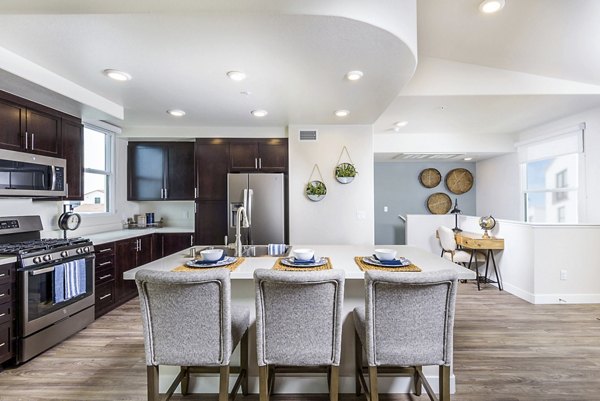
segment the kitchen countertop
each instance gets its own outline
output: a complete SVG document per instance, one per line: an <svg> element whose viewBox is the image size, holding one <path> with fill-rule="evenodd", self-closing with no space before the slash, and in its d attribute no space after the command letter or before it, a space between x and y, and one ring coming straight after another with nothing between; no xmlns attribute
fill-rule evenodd
<svg viewBox="0 0 600 401"><path fill-rule="evenodd" d="M14 263L17 261L17 257L15 256L0 256L0 265L11 264L9 263Z"/></svg>
<svg viewBox="0 0 600 401"><path fill-rule="evenodd" d="M354 256L367 256L372 254L376 246L346 245L332 245L304 246L300 247L314 249L316 257L325 256L330 258L333 268L345 270L346 279L358 279L363 280L364 274L354 262ZM455 270L458 274L460 279L475 279L475 273L471 270L415 247L398 245L385 247L397 250L399 256L405 257L422 269L423 272L447 269ZM192 259L189 256L190 252L189 248L184 250L131 270L124 272L123 279L134 279L136 272L141 269L147 269L163 271L169 271ZM252 280L254 270L259 268L272 269L277 257L248 257L231 275L231 280ZM201 249L202 245L194 248Z"/></svg>
<svg viewBox="0 0 600 401"><path fill-rule="evenodd" d="M194 227L163 227L161 228L126 229L112 231L88 235L85 237L91 240L96 245L102 244L115 241L156 233L194 233Z"/></svg>

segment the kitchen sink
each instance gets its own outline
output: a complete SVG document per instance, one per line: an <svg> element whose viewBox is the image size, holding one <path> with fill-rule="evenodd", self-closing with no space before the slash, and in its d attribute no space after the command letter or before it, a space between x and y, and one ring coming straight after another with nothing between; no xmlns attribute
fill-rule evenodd
<svg viewBox="0 0 600 401"><path fill-rule="evenodd" d="M291 246L286 246L284 252L280 254L274 255L268 255L268 245L243 245L242 257L259 257L263 256L282 257L288 256L291 250ZM226 246L220 245L218 246L211 246L200 248L196 248L196 253L199 257L200 251L207 249L222 249L226 256L234 256L235 250Z"/></svg>

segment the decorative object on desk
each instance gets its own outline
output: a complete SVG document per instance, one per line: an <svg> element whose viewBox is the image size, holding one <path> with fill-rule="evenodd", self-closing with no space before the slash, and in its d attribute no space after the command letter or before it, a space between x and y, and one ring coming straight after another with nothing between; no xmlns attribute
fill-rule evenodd
<svg viewBox="0 0 600 401"><path fill-rule="evenodd" d="M441 173L437 169L433 168L426 168L420 172L419 177L419 183L426 188L433 188L437 186L441 181Z"/></svg>
<svg viewBox="0 0 600 401"><path fill-rule="evenodd" d="M440 193L435 193L429 196L427 200L427 207L431 214L446 214L450 209L452 205L451 198L447 194L439 192Z"/></svg>
<svg viewBox="0 0 600 401"><path fill-rule="evenodd" d="M456 197L453 209L450 212L450 214L454 214L455 218L455 226L453 229L453 230L455 233L463 231L458 227L457 220L458 215L462 213L462 211L458 208L457 199Z"/></svg>
<svg viewBox="0 0 600 401"><path fill-rule="evenodd" d="M480 226L484 231L482 238L486 239L490 238L488 231L489 230L491 231L496 225L496 221L491 215L489 216L484 216L479 219L479 224Z"/></svg>
<svg viewBox="0 0 600 401"><path fill-rule="evenodd" d="M61 230L63 230L63 238L67 239L66 231L68 230L72 231L77 229L81 223L81 216L78 214L73 212L73 205L63 205L63 213L59 216L58 221L58 225Z"/></svg>
<svg viewBox="0 0 600 401"><path fill-rule="evenodd" d="M352 182L354 178L358 173L350 156L346 146L344 146L338 159L337 164L335 170L335 176L338 182L345 184ZM349 162L340 163L345 151Z"/></svg>
<svg viewBox="0 0 600 401"><path fill-rule="evenodd" d="M473 183L473 176L469 170L462 168L456 168L447 173L445 179L445 183L448 189L453 193L458 195L463 194L467 192L472 189Z"/></svg>
<svg viewBox="0 0 600 401"><path fill-rule="evenodd" d="M421 269L417 266L413 264L397 266L393 266L380 264L376 264L375 262L367 263L363 260L371 258L370 256L366 257L358 256L354 258L355 262L361 271L373 270L377 270L391 272L421 272ZM399 258L401 260L405 258Z"/></svg>
<svg viewBox="0 0 600 401"><path fill-rule="evenodd" d="M326 195L327 189L323 181L323 177L317 164L315 164L309 178L309 181L305 188L305 193L308 198L312 201L316 202L322 200ZM320 180L311 180L316 170L319 176Z"/></svg>

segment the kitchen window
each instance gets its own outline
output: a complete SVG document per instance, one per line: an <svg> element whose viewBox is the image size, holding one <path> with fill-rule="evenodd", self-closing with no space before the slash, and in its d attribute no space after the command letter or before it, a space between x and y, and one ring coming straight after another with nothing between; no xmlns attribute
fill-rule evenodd
<svg viewBox="0 0 600 401"><path fill-rule="evenodd" d="M112 163L113 145L113 135L112 133L90 125L84 125L84 200L77 202L70 202L76 212L81 213L105 213L110 211L112 206L110 203L113 185Z"/></svg>
<svg viewBox="0 0 600 401"><path fill-rule="evenodd" d="M583 147L583 140L584 124L575 128L541 139L518 144L519 154L524 178L523 182L524 216L526 222L545 223L558 223L577 224L581 220L579 203L583 189L580 184L584 182L583 177L584 156Z"/></svg>

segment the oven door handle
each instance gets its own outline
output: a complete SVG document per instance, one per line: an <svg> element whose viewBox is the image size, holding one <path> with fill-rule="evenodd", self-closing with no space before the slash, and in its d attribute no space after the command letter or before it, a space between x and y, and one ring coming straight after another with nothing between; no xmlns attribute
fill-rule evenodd
<svg viewBox="0 0 600 401"><path fill-rule="evenodd" d="M37 275L38 275L51 272L55 270L55 266L50 266L50 267L34 270L29 271L29 274L34 276Z"/></svg>

